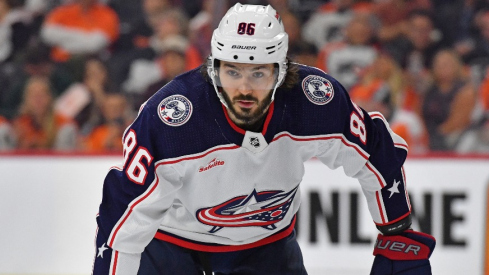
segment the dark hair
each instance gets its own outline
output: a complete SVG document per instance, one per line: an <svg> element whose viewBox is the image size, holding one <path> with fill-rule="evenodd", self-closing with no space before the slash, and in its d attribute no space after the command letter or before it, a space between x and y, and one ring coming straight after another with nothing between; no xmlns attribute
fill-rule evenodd
<svg viewBox="0 0 489 275"><path fill-rule="evenodd" d="M284 80L282 84L279 88L288 89L290 89L294 87L299 79L299 73L298 75L299 68L298 64L294 62L292 62L290 58L287 58L286 64L287 66L287 72ZM208 70L208 62L204 62L200 68L200 71L203 76L207 82L211 83L211 80L207 70ZM216 59L213 61L215 62L214 67L219 67L220 63L220 61ZM278 64L274 64L275 65L278 69Z"/></svg>

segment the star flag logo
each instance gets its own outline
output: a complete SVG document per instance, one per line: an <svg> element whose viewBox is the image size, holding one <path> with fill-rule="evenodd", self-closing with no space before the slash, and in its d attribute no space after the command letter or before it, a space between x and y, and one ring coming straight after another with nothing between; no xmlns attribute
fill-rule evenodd
<svg viewBox="0 0 489 275"><path fill-rule="evenodd" d="M202 223L213 227L209 233L214 233L225 227L241 227L260 226L267 229L272 230L276 228L275 224L283 219L290 208L292 202L297 191L298 187L288 192L280 191L270 191L258 192L254 189L249 195L236 197L218 205L213 207L199 209L196 213L197 219Z"/></svg>

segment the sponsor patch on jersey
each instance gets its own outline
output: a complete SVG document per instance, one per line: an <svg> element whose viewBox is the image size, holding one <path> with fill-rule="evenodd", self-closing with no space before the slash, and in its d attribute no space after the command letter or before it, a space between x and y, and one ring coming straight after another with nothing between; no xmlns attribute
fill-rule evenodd
<svg viewBox="0 0 489 275"><path fill-rule="evenodd" d="M330 81L322 77L315 75L308 75L302 82L302 87L305 94L309 100L313 103L317 105L324 105L328 103L333 99L334 95L334 91L333 86Z"/></svg>
<svg viewBox="0 0 489 275"><path fill-rule="evenodd" d="M161 120L166 124L170 126L180 126L184 124L188 121L191 116L192 112L192 105L190 101L185 97L181 95L172 95L162 100L158 107L158 113Z"/></svg>
<svg viewBox="0 0 489 275"><path fill-rule="evenodd" d="M217 166L221 166L225 164L225 161L219 160L221 159L214 158L205 166L203 166L199 167L199 172L203 172L208 170Z"/></svg>

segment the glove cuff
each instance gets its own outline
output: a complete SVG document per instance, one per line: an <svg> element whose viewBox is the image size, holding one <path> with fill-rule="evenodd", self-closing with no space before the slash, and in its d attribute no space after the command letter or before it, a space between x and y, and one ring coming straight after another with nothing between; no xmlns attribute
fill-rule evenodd
<svg viewBox="0 0 489 275"><path fill-rule="evenodd" d="M427 245L404 236L400 235L384 236L386 235L379 234L375 244L373 255L381 255L391 260L419 260L428 259L431 254L432 249ZM413 233L414 231L409 232Z"/></svg>

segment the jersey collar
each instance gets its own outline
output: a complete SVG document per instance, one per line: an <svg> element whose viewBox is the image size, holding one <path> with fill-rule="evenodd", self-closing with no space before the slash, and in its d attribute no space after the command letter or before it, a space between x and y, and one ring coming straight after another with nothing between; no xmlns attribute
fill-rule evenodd
<svg viewBox="0 0 489 275"><path fill-rule="evenodd" d="M267 112L267 113L261 133L263 136L267 132L268 126L273 115L274 107L274 102L272 101ZM223 104L222 108L227 121L228 121L229 125L237 132L243 135L245 135L247 131L243 129L236 125L230 118L226 108Z"/></svg>

